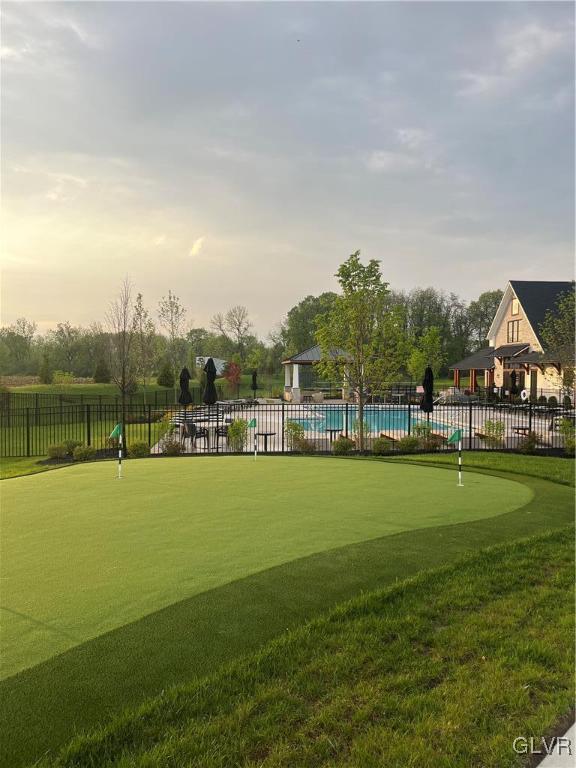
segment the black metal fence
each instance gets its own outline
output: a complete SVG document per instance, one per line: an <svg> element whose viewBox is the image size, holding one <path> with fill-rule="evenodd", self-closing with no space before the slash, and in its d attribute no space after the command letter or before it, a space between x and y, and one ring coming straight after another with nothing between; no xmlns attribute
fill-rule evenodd
<svg viewBox="0 0 576 768"><path fill-rule="evenodd" d="M352 403L260 404L247 400L217 404L211 407L194 407L184 410L179 406L158 407L134 403L127 407L125 418L125 441L128 447L136 441L146 443L154 455L173 450L175 441L187 454L249 452L256 446L260 452L275 453L298 452L330 453L339 437L349 437L358 448L358 408ZM560 451L575 422L574 408L560 405L467 402L437 405L429 420L409 398L393 402L368 404L364 413L365 450L383 449L391 451L452 450L447 438L456 430L461 430L464 450L503 450ZM120 404L86 403L82 405L65 405L11 409L0 413L0 455L4 457L47 456L49 446L72 440L91 446L103 455L114 450L109 435L121 418ZM233 422L244 421L240 429Z"/></svg>

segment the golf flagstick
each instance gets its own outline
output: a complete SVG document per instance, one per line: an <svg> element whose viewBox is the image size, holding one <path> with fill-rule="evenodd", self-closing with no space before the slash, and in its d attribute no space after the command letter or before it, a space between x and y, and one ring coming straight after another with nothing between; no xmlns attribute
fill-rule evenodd
<svg viewBox="0 0 576 768"><path fill-rule="evenodd" d="M449 444L458 443L458 487L463 487L462 472L462 429L456 429L448 439L447 443Z"/></svg>
<svg viewBox="0 0 576 768"><path fill-rule="evenodd" d="M254 455L254 461L256 461L257 455L257 434L256 432L257 422L255 418L254 418L247 424L248 428L253 428L254 430L254 441L253 445Z"/></svg>
<svg viewBox="0 0 576 768"><path fill-rule="evenodd" d="M118 460L118 479L122 479L122 456L123 442L122 431L120 427L119 443Z"/></svg>

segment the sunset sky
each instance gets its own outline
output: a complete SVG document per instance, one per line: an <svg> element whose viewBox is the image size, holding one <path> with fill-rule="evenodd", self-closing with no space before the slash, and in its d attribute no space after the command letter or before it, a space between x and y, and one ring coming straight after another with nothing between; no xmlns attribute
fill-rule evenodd
<svg viewBox="0 0 576 768"><path fill-rule="evenodd" d="M384 277L398 290L430 285L474 299L482 290L504 288L508 279L572 279L574 245L574 6L570 3L120 3L2 3L2 323L9 324L21 315L36 321L42 331L65 319L82 325L101 318L126 274L152 310L171 288L187 307L189 325L208 326L210 316L235 304L246 304L258 333L264 335L304 296L335 288L334 271L350 253L360 248L364 257L381 259Z"/></svg>

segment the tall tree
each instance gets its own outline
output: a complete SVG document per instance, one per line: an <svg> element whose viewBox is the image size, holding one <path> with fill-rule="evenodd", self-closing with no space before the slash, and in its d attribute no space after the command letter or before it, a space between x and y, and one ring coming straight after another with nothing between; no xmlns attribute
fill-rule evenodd
<svg viewBox="0 0 576 768"><path fill-rule="evenodd" d="M57 324L56 329L50 332L49 335L53 343L58 367L61 366L63 370L75 373L78 372L77 365L78 357L81 347L82 336L84 335L82 329L73 326L69 321Z"/></svg>
<svg viewBox="0 0 576 768"><path fill-rule="evenodd" d="M336 296L330 310L319 318L317 339L322 351L322 359L317 366L322 376L332 381L345 381L355 394L358 407L358 434L360 451L364 450L364 408L368 392L379 393L397 377L405 360L406 352L402 309L389 301L388 283L383 281L378 260L370 260L365 266L360 260L360 251L356 251L342 264L336 274L342 293Z"/></svg>
<svg viewBox="0 0 576 768"><path fill-rule="evenodd" d="M573 287L559 299L555 308L547 313L540 330L546 354L562 365L563 385L567 388L574 387L576 362L575 343L575 291Z"/></svg>
<svg viewBox="0 0 576 768"><path fill-rule="evenodd" d="M471 302L468 308L468 313L470 325L471 343L474 351L486 345L487 334L503 296L502 290L486 291L480 295L477 300Z"/></svg>
<svg viewBox="0 0 576 768"><path fill-rule="evenodd" d="M316 296L309 295L289 310L282 332L287 355L298 353L316 344L316 336L317 320L332 309L336 294L332 292L326 292Z"/></svg>
<svg viewBox="0 0 576 768"><path fill-rule="evenodd" d="M440 331L437 327L431 327L417 340L408 360L408 369L412 377L418 382L423 378L424 372L428 365L432 368L434 375L438 376L446 360L446 355L442 347L442 341Z"/></svg>
<svg viewBox="0 0 576 768"><path fill-rule="evenodd" d="M10 362L8 365L19 371L23 369L29 359L33 340L36 332L36 324L21 317L16 320L13 324L0 330L0 338L4 343L9 352Z"/></svg>
<svg viewBox="0 0 576 768"><path fill-rule="evenodd" d="M146 388L148 381L152 375L154 365L156 357L157 345L156 329L148 311L144 305L142 294L138 293L135 301L133 313L135 366L136 373L139 377L143 387L143 402L146 403Z"/></svg>
<svg viewBox="0 0 576 768"><path fill-rule="evenodd" d="M159 303L158 310L159 322L166 332L168 337L168 357L174 377L176 383L179 377L179 368L186 363L186 344L183 338L185 333L185 320L186 312L179 299L176 295L169 291L167 297L163 297ZM176 384L174 392L176 400Z"/></svg>
<svg viewBox="0 0 576 768"><path fill-rule="evenodd" d="M240 305L236 305L228 310L225 315L221 313L215 314L211 320L211 325L216 332L233 342L236 351L242 361L245 361L248 344L251 338L250 330L252 326L246 307Z"/></svg>
<svg viewBox="0 0 576 768"><path fill-rule="evenodd" d="M109 360L111 376L119 390L121 398L121 424L122 434L125 438L126 408L127 397L135 381L134 332L134 326L132 296L132 284L126 277L122 284L116 299L111 302L106 317L106 321L109 332ZM126 443L124 439L124 450L126 450Z"/></svg>

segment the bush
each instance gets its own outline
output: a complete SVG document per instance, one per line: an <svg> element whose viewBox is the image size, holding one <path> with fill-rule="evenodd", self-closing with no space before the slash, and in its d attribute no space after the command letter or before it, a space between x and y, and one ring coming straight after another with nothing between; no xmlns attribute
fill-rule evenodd
<svg viewBox="0 0 576 768"><path fill-rule="evenodd" d="M95 383L110 383L111 379L111 373L108 365L104 359L100 358L97 362L94 370L93 379Z"/></svg>
<svg viewBox="0 0 576 768"><path fill-rule="evenodd" d="M56 385L72 385L74 382L74 378L73 374L69 372L59 371L54 371L52 378L52 383Z"/></svg>
<svg viewBox="0 0 576 768"><path fill-rule="evenodd" d="M572 406L572 401L570 396L568 395L564 395L563 398L563 406L566 408L571 408Z"/></svg>
<svg viewBox="0 0 576 768"><path fill-rule="evenodd" d="M246 445L248 438L248 422L243 419L235 419L228 427L228 443L231 450L235 452L242 452Z"/></svg>
<svg viewBox="0 0 576 768"><path fill-rule="evenodd" d="M162 451L163 455L170 456L176 456L181 455L182 451L181 441L171 436L164 440L162 447Z"/></svg>
<svg viewBox="0 0 576 768"><path fill-rule="evenodd" d="M128 454L132 458L144 458L150 456L150 448L147 442L141 441L136 441L129 446Z"/></svg>
<svg viewBox="0 0 576 768"><path fill-rule="evenodd" d="M62 444L66 450L68 456L73 456L75 450L78 446L82 445L82 442L77 440L71 439L67 439L69 440L64 440Z"/></svg>
<svg viewBox="0 0 576 768"><path fill-rule="evenodd" d="M535 453L539 443L539 438L536 432L529 432L520 442L518 445L518 449L521 453L526 454L530 454Z"/></svg>
<svg viewBox="0 0 576 768"><path fill-rule="evenodd" d="M490 447L499 447L502 445L505 431L505 426L504 422L487 420L484 424L483 433L485 443Z"/></svg>
<svg viewBox="0 0 576 768"><path fill-rule="evenodd" d="M574 422L570 419L561 419L559 423L559 430L563 440L565 452L570 455L574 454L576 450L576 430Z"/></svg>
<svg viewBox="0 0 576 768"><path fill-rule="evenodd" d="M294 443L294 450L299 453L308 455L312 454L316 452L316 448L314 444L310 441L304 438L298 438Z"/></svg>
<svg viewBox="0 0 576 768"><path fill-rule="evenodd" d="M374 455L384 455L391 452L393 449L393 442L389 438L383 437L377 437L373 442L372 447L372 451Z"/></svg>
<svg viewBox="0 0 576 768"><path fill-rule="evenodd" d="M398 440L396 444L399 451L405 453L412 453L416 451L421 447L420 440L417 436L413 435L406 435Z"/></svg>
<svg viewBox="0 0 576 768"><path fill-rule="evenodd" d="M42 384L53 384L53 372L50 363L48 355L44 353L39 371L39 379Z"/></svg>
<svg viewBox="0 0 576 768"><path fill-rule="evenodd" d="M96 452L95 448L91 446L83 445L78 445L73 452L73 456L74 460L79 461L88 461L95 458Z"/></svg>
<svg viewBox="0 0 576 768"><path fill-rule="evenodd" d="M158 375L157 380L157 385L168 388L173 388L175 385L175 381L174 374L170 367L169 363L165 363L162 367Z"/></svg>
<svg viewBox="0 0 576 768"><path fill-rule="evenodd" d="M67 450L65 445L61 444L53 444L48 446L47 450L47 454L50 459L65 459L69 458L69 454Z"/></svg>
<svg viewBox="0 0 576 768"><path fill-rule="evenodd" d="M540 405L546 405L547 403L547 398L544 396L542 395L538 397L537 402Z"/></svg>
<svg viewBox="0 0 576 768"><path fill-rule="evenodd" d="M332 450L335 455L347 455L351 453L355 450L355 442L350 438L343 436L339 436L332 444Z"/></svg>
<svg viewBox="0 0 576 768"><path fill-rule="evenodd" d="M286 440L288 448L291 450L295 450L295 443L300 440L303 440L305 432L303 425L293 420L287 420L285 427Z"/></svg>
<svg viewBox="0 0 576 768"><path fill-rule="evenodd" d="M552 407L557 407L558 405L558 401L556 397L554 396L550 396L548 399L548 405Z"/></svg>

